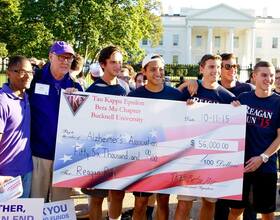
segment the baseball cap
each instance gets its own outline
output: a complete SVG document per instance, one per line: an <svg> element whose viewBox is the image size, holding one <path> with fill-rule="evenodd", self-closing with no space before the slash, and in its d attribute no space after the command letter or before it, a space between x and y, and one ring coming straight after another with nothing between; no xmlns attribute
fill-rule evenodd
<svg viewBox="0 0 280 220"><path fill-rule="evenodd" d="M159 60L163 62L164 65L165 63L165 62L163 58L158 54L149 54L145 56L142 62L142 68L144 68L148 63L152 61Z"/></svg>
<svg viewBox="0 0 280 220"><path fill-rule="evenodd" d="M63 41L56 41L51 47L50 51L52 54L52 52L58 55L64 54L65 53L69 53L75 56L75 53L72 47L73 46L71 46L67 43Z"/></svg>
<svg viewBox="0 0 280 220"><path fill-rule="evenodd" d="M100 77L104 75L102 74L104 74L102 69L100 65L98 64L100 63L93 63L90 65L90 69L89 71L93 77Z"/></svg>

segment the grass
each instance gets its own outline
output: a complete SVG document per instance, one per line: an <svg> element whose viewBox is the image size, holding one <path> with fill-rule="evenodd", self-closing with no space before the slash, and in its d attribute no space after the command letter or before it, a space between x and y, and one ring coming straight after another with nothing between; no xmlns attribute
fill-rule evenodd
<svg viewBox="0 0 280 220"><path fill-rule="evenodd" d="M7 82L7 78L6 74L2 73L0 73L0 89L2 87L3 83L6 83ZM88 75L85 80L86 80L87 84L88 84L88 86L92 84L92 81L89 74Z"/></svg>
<svg viewBox="0 0 280 220"><path fill-rule="evenodd" d="M0 87L2 87L3 83L7 82L7 79L6 74L0 74Z"/></svg>

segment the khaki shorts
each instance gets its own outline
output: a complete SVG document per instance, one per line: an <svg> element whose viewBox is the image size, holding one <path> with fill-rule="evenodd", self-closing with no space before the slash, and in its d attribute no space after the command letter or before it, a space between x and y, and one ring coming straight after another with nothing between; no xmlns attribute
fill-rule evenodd
<svg viewBox="0 0 280 220"><path fill-rule="evenodd" d="M44 198L45 203L46 202L53 201L57 201L69 199L70 197L71 192L71 188L56 187L52 187L52 179L53 165L53 161L33 156L32 158L33 160L33 167L32 179L31 194L31 198Z"/></svg>
<svg viewBox="0 0 280 220"><path fill-rule="evenodd" d="M102 198L108 197L108 194L109 190L101 189L94 189L82 188L81 191L85 194L89 195L93 197L97 197Z"/></svg>

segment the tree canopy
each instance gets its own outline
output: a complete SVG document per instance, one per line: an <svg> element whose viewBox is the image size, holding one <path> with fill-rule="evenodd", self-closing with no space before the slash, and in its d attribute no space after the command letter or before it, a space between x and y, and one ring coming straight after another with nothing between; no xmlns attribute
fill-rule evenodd
<svg viewBox="0 0 280 220"><path fill-rule="evenodd" d="M112 44L120 46L126 53L126 57L129 61L136 62L141 59L143 52L140 47L140 41L143 39L150 39L153 44L157 46L162 34L162 26L160 17L156 14L160 9L160 0L66 0L0 0L0 32L6 36L0 37L0 42L5 43L9 54L10 55L18 53L28 56L34 56L40 58L47 57L49 47L54 40L63 40L73 44L76 51L84 56L94 59L99 50L105 46Z"/></svg>

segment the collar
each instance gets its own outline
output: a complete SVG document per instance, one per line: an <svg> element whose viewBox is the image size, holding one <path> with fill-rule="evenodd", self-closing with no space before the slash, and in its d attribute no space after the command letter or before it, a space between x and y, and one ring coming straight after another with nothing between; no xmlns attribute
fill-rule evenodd
<svg viewBox="0 0 280 220"><path fill-rule="evenodd" d="M53 76L51 72L50 66L51 66L50 62L46 63L48 64L45 64L42 70L42 74L43 73L41 77L41 79L45 80L50 83L55 82L59 82L59 83L64 81L66 79L70 78L70 76L69 72L65 74L61 80L56 80Z"/></svg>
<svg viewBox="0 0 280 220"><path fill-rule="evenodd" d="M10 88L8 83L4 83L2 89L7 96L12 99L17 100L22 100L25 99L18 96L15 95L13 90ZM26 92L24 96L25 98L26 96Z"/></svg>

